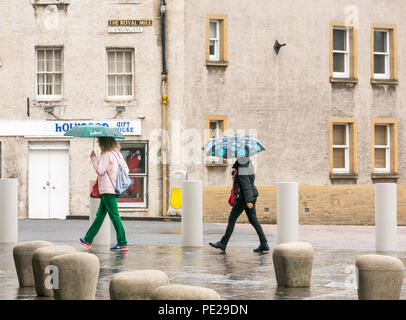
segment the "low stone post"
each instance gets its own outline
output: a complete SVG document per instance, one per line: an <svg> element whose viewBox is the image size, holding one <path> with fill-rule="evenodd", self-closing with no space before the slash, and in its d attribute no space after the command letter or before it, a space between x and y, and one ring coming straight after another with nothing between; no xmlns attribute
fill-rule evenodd
<svg viewBox="0 0 406 320"><path fill-rule="evenodd" d="M161 286L164 286L169 284L168 276L163 272L159 270L136 270L138 271L126 272L121 272L114 275L110 283L109 291L111 300L150 300L153 290Z"/></svg>
<svg viewBox="0 0 406 320"><path fill-rule="evenodd" d="M28 242L17 244L13 249L13 257L16 269L18 279L20 287L26 287L33 286L35 285L32 267L32 257L35 250L42 247L50 246L54 246L54 244L47 241L37 240L35 241Z"/></svg>
<svg viewBox="0 0 406 320"><path fill-rule="evenodd" d="M70 246L64 245L55 245L53 246L48 246L39 248L35 250L32 256L32 266L35 283L36 292L38 296L44 296L49 297L53 296L53 286L56 285L58 273L54 266L49 264L50 259L56 256L76 252L76 249ZM51 279L54 280L51 284Z"/></svg>
<svg viewBox="0 0 406 320"><path fill-rule="evenodd" d="M152 300L220 300L220 297L217 292L212 289L194 286L180 285L173 284L173 285L162 286L154 290L152 296Z"/></svg>
<svg viewBox="0 0 406 320"><path fill-rule="evenodd" d="M100 264L96 255L83 252L74 253L57 256L50 260L50 265L56 266L58 273L58 288L53 288L54 296L56 300L93 300L95 297L98 280Z"/></svg>
<svg viewBox="0 0 406 320"><path fill-rule="evenodd" d="M358 300L399 300L401 292L404 276L404 266L400 259L395 257L373 254L367 254L359 257L356 261L356 267L358 271Z"/></svg>
<svg viewBox="0 0 406 320"><path fill-rule="evenodd" d="M291 287L310 287L311 283L312 270L314 254L314 250L310 244L303 242L289 242L277 246L273 252L273 262L278 286Z"/></svg>

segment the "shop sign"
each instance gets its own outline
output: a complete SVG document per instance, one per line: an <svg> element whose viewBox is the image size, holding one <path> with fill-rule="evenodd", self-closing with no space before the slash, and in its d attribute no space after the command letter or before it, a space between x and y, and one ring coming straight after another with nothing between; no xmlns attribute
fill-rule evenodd
<svg viewBox="0 0 406 320"><path fill-rule="evenodd" d="M117 19L119 20L108 20L108 33L139 33L143 32L143 27L150 26L152 26L152 20L123 20Z"/></svg>
<svg viewBox="0 0 406 320"><path fill-rule="evenodd" d="M91 125L97 125L115 128L126 136L137 135L141 135L141 122L140 118L135 120L85 120L63 121L30 120L0 120L0 136L30 136L53 137L62 136L74 126Z"/></svg>

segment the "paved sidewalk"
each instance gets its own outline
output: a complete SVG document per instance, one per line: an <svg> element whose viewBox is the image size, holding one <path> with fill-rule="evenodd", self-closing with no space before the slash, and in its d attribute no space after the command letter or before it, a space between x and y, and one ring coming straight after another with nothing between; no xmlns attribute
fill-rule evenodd
<svg viewBox="0 0 406 320"><path fill-rule="evenodd" d="M251 250L258 246L258 239L251 225L237 224L225 254L208 246L208 242L219 240L225 229L223 224L204 224L204 248L181 248L181 223L175 222L124 221L129 247L128 254L110 252L107 247L95 247L90 250L100 258L101 267L96 299L109 299L108 285L113 275L118 272L145 269L159 269L167 273L171 283L201 286L215 289L225 300L256 299L268 300L273 299L358 299L355 283L354 263L359 254L374 253L374 227L360 226L300 226L300 241L310 242L315 249L315 258L313 270L312 285L310 289L295 289L277 288L272 261L272 252L265 254L255 254ZM20 220L19 225L19 241L48 240L57 243L71 244L80 251L88 250L77 243L77 238L86 232L89 222L85 220ZM34 288L19 289L12 256L12 245L1 244L0 249L0 299L46 299L36 297ZM398 252L388 254L398 256L406 265L406 227L398 227ZM272 248L276 246L276 225L262 225ZM406 283L404 283L401 299L406 299ZM116 238L112 229L112 242Z"/></svg>

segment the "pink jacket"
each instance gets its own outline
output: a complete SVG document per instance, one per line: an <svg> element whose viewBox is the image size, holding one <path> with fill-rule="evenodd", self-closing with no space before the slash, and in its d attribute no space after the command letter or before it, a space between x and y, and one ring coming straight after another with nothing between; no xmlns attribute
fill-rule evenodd
<svg viewBox="0 0 406 320"><path fill-rule="evenodd" d="M100 194L116 194L115 188L116 184L118 167L117 158L120 162L120 163L127 173L129 172L129 168L123 158L121 152L114 151L109 151L105 153L102 153L99 161L96 157L92 157L91 160L93 164L95 170L98 175L98 182L99 190Z"/></svg>

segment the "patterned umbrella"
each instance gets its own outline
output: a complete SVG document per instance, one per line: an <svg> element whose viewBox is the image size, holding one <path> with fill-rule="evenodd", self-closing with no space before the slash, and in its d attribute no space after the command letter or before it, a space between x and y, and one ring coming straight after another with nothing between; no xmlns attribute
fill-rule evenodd
<svg viewBox="0 0 406 320"><path fill-rule="evenodd" d="M255 137L238 134L231 136L223 136L210 140L203 148L205 155L209 156L213 156L222 157L226 159L232 158L243 157L249 157L266 149L261 145L259 140Z"/></svg>

